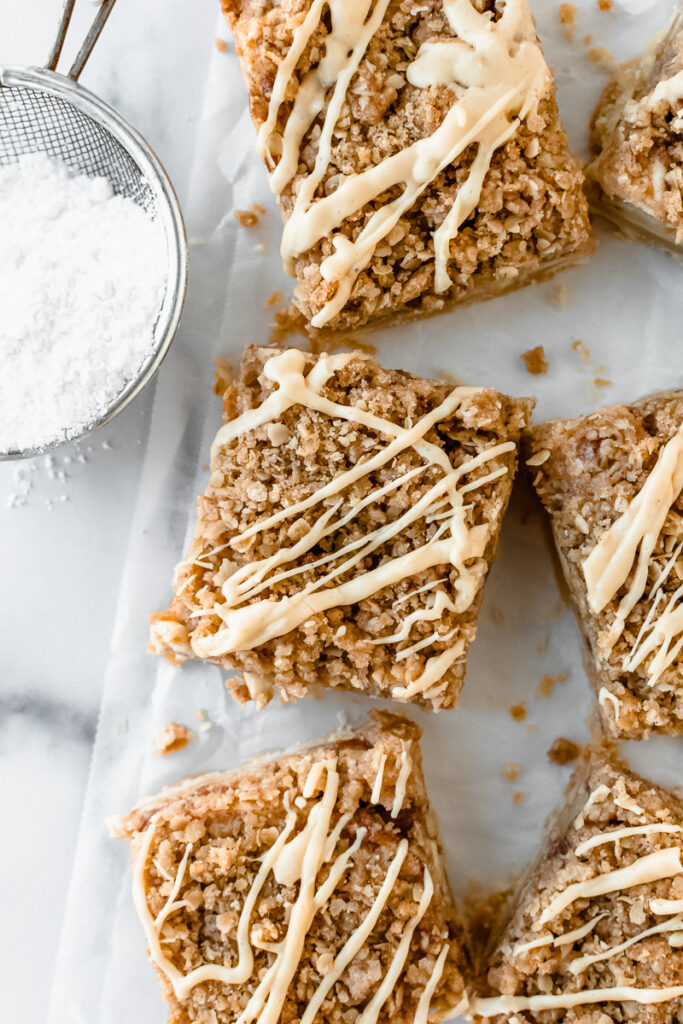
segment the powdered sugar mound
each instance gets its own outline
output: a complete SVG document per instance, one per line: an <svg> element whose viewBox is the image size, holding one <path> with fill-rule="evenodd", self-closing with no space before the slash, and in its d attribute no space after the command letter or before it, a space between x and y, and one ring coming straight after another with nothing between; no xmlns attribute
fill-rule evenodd
<svg viewBox="0 0 683 1024"><path fill-rule="evenodd" d="M164 242L160 227L132 200L114 195L108 180L72 174L64 164L43 154L31 154L0 171L0 452L35 447L74 437L104 413L154 350L153 330L163 296L166 273Z"/></svg>

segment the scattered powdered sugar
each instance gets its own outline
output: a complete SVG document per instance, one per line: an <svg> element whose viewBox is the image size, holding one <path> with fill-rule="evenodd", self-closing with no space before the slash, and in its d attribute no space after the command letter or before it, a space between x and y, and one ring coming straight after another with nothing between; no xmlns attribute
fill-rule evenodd
<svg viewBox="0 0 683 1024"><path fill-rule="evenodd" d="M115 195L107 179L73 174L63 163L40 153L22 157L17 163L0 168L0 223L3 227L0 248L0 452L43 446L75 437L105 413L130 380L134 379L154 348L154 326L163 296L166 273L164 241L159 226L132 200Z"/></svg>

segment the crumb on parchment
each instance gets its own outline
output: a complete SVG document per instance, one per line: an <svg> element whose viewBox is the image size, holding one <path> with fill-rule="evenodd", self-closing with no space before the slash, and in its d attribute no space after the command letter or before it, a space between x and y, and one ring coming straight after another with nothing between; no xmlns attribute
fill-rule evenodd
<svg viewBox="0 0 683 1024"><path fill-rule="evenodd" d="M576 21L577 7L576 3L562 2L559 8L559 18L563 35L567 41L573 42L576 29Z"/></svg>
<svg viewBox="0 0 683 1024"><path fill-rule="evenodd" d="M217 38L215 42L216 48L220 53L225 53L228 48L227 42L221 38Z"/></svg>
<svg viewBox="0 0 683 1024"><path fill-rule="evenodd" d="M608 71L612 71L615 67L617 62L615 56L608 49L602 46L588 48L588 56L591 61L600 67Z"/></svg>
<svg viewBox="0 0 683 1024"><path fill-rule="evenodd" d="M235 216L240 226L247 228L255 227L258 223L258 215L251 210L235 210Z"/></svg>
<svg viewBox="0 0 683 1024"><path fill-rule="evenodd" d="M521 769L519 763L515 762L509 762L503 770L504 778L509 782L513 783L518 779Z"/></svg>
<svg viewBox="0 0 683 1024"><path fill-rule="evenodd" d="M525 720L527 713L525 703L523 701L519 704L511 706L510 713L514 721L520 722Z"/></svg>
<svg viewBox="0 0 683 1024"><path fill-rule="evenodd" d="M580 748L576 743L563 737L558 737L553 742L547 753L548 759L553 763L562 766L574 761L579 756Z"/></svg>
<svg viewBox="0 0 683 1024"><path fill-rule="evenodd" d="M557 673L557 676L547 675L543 676L536 692L536 698L547 698L551 696L554 690L556 684L561 684L565 682L567 678L567 672Z"/></svg>
<svg viewBox="0 0 683 1024"><path fill-rule="evenodd" d="M155 753L159 756L165 756L169 754L177 752L183 749L195 738L195 734L183 724L171 721L157 733L155 747Z"/></svg>
<svg viewBox="0 0 683 1024"><path fill-rule="evenodd" d="M568 308L572 295L572 290L570 286L565 284L554 287L547 292L547 301L552 305L561 310Z"/></svg>
<svg viewBox="0 0 683 1024"><path fill-rule="evenodd" d="M577 339L572 343L571 347L579 356L582 362L586 365L590 363L591 356L590 349L581 340Z"/></svg>
<svg viewBox="0 0 683 1024"><path fill-rule="evenodd" d="M537 346L529 349L523 353L521 357L525 364L527 372L532 375L543 375L547 374L549 367L545 354L544 348L541 344Z"/></svg>

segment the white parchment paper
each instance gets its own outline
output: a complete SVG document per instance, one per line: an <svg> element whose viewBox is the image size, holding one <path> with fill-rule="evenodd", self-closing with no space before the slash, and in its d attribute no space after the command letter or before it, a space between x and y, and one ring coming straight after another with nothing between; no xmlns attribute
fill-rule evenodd
<svg viewBox="0 0 683 1024"><path fill-rule="evenodd" d="M161 1024L167 1017L132 906L127 848L106 834L104 816L128 810L137 799L189 773L237 766L246 756L324 734L342 721L362 722L370 702L344 693L259 712L237 707L225 693L219 669L197 664L175 669L145 652L148 611L169 606L172 568L184 553L194 521L196 495L203 490L210 442L220 422L220 402L211 392L214 359L221 355L236 363L245 344L267 340L272 312L265 302L274 290L291 291L278 260L280 220L253 148L254 137L234 52L216 54L207 73L205 103L186 218L191 244L191 286L182 329L160 375L126 565L53 992L51 1024ZM426 780L441 820L453 888L461 894L474 882L493 887L506 883L535 854L545 816L559 799L569 771L549 764L545 752L559 734L580 742L587 738L586 718L594 703L582 669L580 636L558 589L546 531L533 497L518 486L505 522L498 558L491 573L460 708L437 715L408 710L423 728ZM599 250L588 264L551 282L417 324L381 331L372 338L384 363L430 376L444 369L470 383L492 385L513 395L537 395L536 418L573 414L683 383L683 265L646 246L614 239L598 230ZM600 13L594 0L580 1L574 43L561 36L557 0L538 0L534 7L547 56L556 73L562 114L575 152L585 156L589 117L607 76L587 55L585 36L621 57L636 53L669 16L669 3L629 0ZM683 781L683 744L665 738L627 746L633 766L670 785ZM161 759L153 754L155 733L171 719L200 729L194 710L202 708L212 725L182 752ZM537 344L543 345L551 367L547 376L529 377L520 353ZM233 213L257 199L270 211L256 229L239 228ZM544 675L567 677L545 698L537 693ZM551 302L560 284L570 289L566 309ZM507 781L503 770L512 761L521 767L517 781ZM526 719L514 721L509 708L525 704ZM578 339L588 348L582 359L571 345ZM595 378L613 382L596 387Z"/></svg>

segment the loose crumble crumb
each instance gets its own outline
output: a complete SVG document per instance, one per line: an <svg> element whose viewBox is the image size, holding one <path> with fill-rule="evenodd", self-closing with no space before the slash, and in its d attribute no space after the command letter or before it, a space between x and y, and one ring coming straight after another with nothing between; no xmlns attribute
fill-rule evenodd
<svg viewBox="0 0 683 1024"><path fill-rule="evenodd" d="M579 756L581 749L576 743L563 737L558 737L553 742L547 753L548 759L553 763L562 766L574 761Z"/></svg>
<svg viewBox="0 0 683 1024"><path fill-rule="evenodd" d="M549 675L544 675L541 680L536 693L536 697L550 697L552 694L554 689L555 681L553 677Z"/></svg>
<svg viewBox="0 0 683 1024"><path fill-rule="evenodd" d="M181 751L195 738L195 734L183 724L171 721L163 728L157 734L155 746L155 753L159 756L165 756L169 754Z"/></svg>
<svg viewBox="0 0 683 1024"><path fill-rule="evenodd" d="M554 676L550 675L544 675L542 678L536 693L537 699L542 697L546 698L551 696L554 690L555 685L564 683L567 678L567 674L565 671Z"/></svg>
<svg viewBox="0 0 683 1024"><path fill-rule="evenodd" d="M512 783L518 779L521 769L519 763L513 762L509 762L503 770L504 779Z"/></svg>
<svg viewBox="0 0 683 1024"><path fill-rule="evenodd" d="M266 306L271 307L276 305L281 302L283 298L282 294L280 290L275 290L271 295L266 301Z"/></svg>
<svg viewBox="0 0 683 1024"><path fill-rule="evenodd" d="M255 227L258 223L258 218L257 214L250 210L235 210L235 216L240 226L247 228Z"/></svg>
<svg viewBox="0 0 683 1024"><path fill-rule="evenodd" d="M612 386L612 381L606 378L596 377L593 382L594 386L599 387L607 387Z"/></svg>
<svg viewBox="0 0 683 1024"><path fill-rule="evenodd" d="M225 53L228 49L227 42L221 38L217 38L215 42L217 50L221 53Z"/></svg>
<svg viewBox="0 0 683 1024"><path fill-rule="evenodd" d="M572 343L571 347L579 356L582 362L587 365L590 363L591 355L589 348L580 340L578 339Z"/></svg>
<svg viewBox="0 0 683 1024"><path fill-rule="evenodd" d="M524 721L526 717L527 713L525 703L523 702L519 704L513 705L510 709L510 714L514 721L519 722Z"/></svg>
<svg viewBox="0 0 683 1024"><path fill-rule="evenodd" d="M547 300L551 305L555 306L559 309L564 309L568 308L572 295L572 290L569 285L564 284L554 287L547 293Z"/></svg>
<svg viewBox="0 0 683 1024"><path fill-rule="evenodd" d="M610 51L602 46L588 48L588 57L592 62L608 71L612 71L616 65L616 58Z"/></svg>
<svg viewBox="0 0 683 1024"><path fill-rule="evenodd" d="M520 790L514 793L513 800L514 805L520 805L523 800L523 794Z"/></svg>
<svg viewBox="0 0 683 1024"><path fill-rule="evenodd" d="M545 375L548 371L549 365L545 356L544 347L539 345L524 352L521 357L525 364L527 372L532 375Z"/></svg>
<svg viewBox="0 0 683 1024"><path fill-rule="evenodd" d="M597 5L600 11L606 12L612 9L613 5L613 0L597 0Z"/></svg>
<svg viewBox="0 0 683 1024"><path fill-rule="evenodd" d="M267 211L266 207L261 203L257 201L254 201L249 204L249 211L258 217L266 215Z"/></svg>
<svg viewBox="0 0 683 1024"><path fill-rule="evenodd" d="M565 2L560 4L559 11L559 18L562 29L562 33L567 41L573 42L575 36L576 26L577 5L573 3Z"/></svg>

